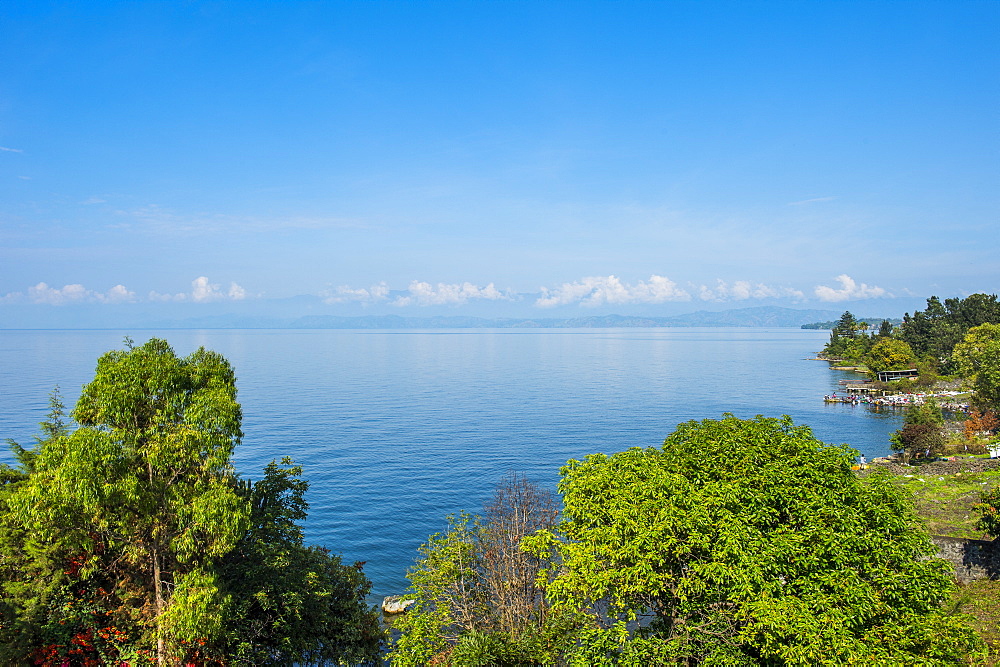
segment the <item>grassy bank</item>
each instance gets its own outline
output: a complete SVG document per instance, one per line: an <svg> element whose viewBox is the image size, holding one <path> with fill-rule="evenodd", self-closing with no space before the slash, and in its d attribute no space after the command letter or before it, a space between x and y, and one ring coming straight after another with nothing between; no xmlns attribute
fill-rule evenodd
<svg viewBox="0 0 1000 667"><path fill-rule="evenodd" d="M978 631L989 647L991 656L985 665L995 666L1000 665L1000 580L979 580L958 587L949 602L949 606L972 617L971 625Z"/></svg>
<svg viewBox="0 0 1000 667"><path fill-rule="evenodd" d="M902 488L912 497L917 514L926 522L930 534L964 538L991 539L975 527L978 516L973 507L979 501L981 493L1000 485L1000 467L975 471L975 465L961 461L941 462L905 468L893 475L893 483Z"/></svg>
<svg viewBox="0 0 1000 667"><path fill-rule="evenodd" d="M931 534L977 539L990 539L990 537L974 527L979 517L973 506L980 501L980 493L1000 485L1000 460L978 459L962 459L955 461L942 461L910 467L893 464L871 467L866 473L884 466L893 474L892 481L912 497L916 511L925 522ZM948 604L952 608L971 616L973 625L990 647L990 660L984 664L993 666L1000 665L1000 580L980 580L958 587Z"/></svg>

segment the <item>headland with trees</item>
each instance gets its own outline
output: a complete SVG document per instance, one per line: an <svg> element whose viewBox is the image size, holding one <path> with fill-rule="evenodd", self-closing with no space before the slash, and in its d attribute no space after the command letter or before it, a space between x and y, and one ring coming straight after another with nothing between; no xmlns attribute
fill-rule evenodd
<svg viewBox="0 0 1000 667"><path fill-rule="evenodd" d="M928 298L926 310L905 314L898 327L883 319L876 330L846 311L833 327L820 357L869 375L863 391L892 395L886 400L876 400L875 403L907 407L903 428L893 439L893 447L911 460L932 458L943 455L985 454L1000 421L996 415L1000 407L1000 306L996 295L974 294L964 298ZM910 371L910 377L886 380L887 371ZM945 407L962 408L950 411L948 423L942 413L942 401Z"/></svg>

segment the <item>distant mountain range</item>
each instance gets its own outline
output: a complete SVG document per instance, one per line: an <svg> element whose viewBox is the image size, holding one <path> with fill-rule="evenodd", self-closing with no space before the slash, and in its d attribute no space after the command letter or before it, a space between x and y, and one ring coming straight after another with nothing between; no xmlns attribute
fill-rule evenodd
<svg viewBox="0 0 1000 667"><path fill-rule="evenodd" d="M255 316L217 315L149 323L146 328L240 328L351 329L474 329L497 328L573 328L696 327L800 327L805 324L836 320L842 313L835 311L810 309L802 310L781 307L763 306L713 312L703 311L668 317L653 317L606 315L566 318L504 318L496 319L461 316L409 317L394 315L360 316L349 317L326 315L312 315L294 318L276 318Z"/></svg>

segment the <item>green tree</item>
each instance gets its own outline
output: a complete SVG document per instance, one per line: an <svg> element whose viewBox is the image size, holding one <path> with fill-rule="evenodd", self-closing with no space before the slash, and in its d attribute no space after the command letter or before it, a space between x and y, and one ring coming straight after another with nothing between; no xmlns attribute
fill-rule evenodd
<svg viewBox="0 0 1000 667"><path fill-rule="evenodd" d="M929 354L943 363L947 362L954 342L955 324L948 319L948 312L936 295L927 299L927 308L923 311L915 311L912 317L908 313L904 314L903 322L898 329L898 337L909 344L917 356L922 356Z"/></svg>
<svg viewBox="0 0 1000 667"><path fill-rule="evenodd" d="M893 327L892 323L888 320L882 320L880 323L879 328L874 337L881 339L891 337L893 332Z"/></svg>
<svg viewBox="0 0 1000 667"><path fill-rule="evenodd" d="M219 572L231 597L221 637L210 649L233 664L252 665L281 664L322 664L333 662L356 664L376 659L383 639L378 612L364 601L372 586L362 571L362 563L345 565L325 548L304 545L300 522L307 517L308 504L304 496L309 484L301 478L302 469L286 457L280 464L272 462L265 469L263 478L255 483L241 480L238 493L250 503L250 528L231 551L220 561Z"/></svg>
<svg viewBox="0 0 1000 667"><path fill-rule="evenodd" d="M862 333L869 327L866 322L857 320L850 311L845 311L832 328L829 340L821 353L833 357L843 357L860 361L871 345L871 339Z"/></svg>
<svg viewBox="0 0 1000 667"><path fill-rule="evenodd" d="M12 519L10 508L10 498L30 477L38 451L44 446L66 436L68 429L65 419L65 408L58 387L50 395L50 411L46 420L40 423L41 436L36 437L36 447L26 448L11 440L7 441L18 464L16 468L0 463L0 596L0 662L11 664L24 661L37 646L56 643L69 644L75 627L66 628L64 622L44 635L38 631L42 623L32 622L49 616L49 607L60 608L56 601L65 595L62 578L58 576L64 563L47 557L51 554L43 552L41 558L34 557L25 548L33 528Z"/></svg>
<svg viewBox="0 0 1000 667"><path fill-rule="evenodd" d="M237 479L229 459L242 434L234 371L221 355L201 349L180 359L164 340L153 339L142 346L109 352L100 358L94 380L86 386L72 415L78 427L72 430L63 420L63 407L57 396L35 449L12 445L21 467L4 469L0 489L0 660L6 664L106 664L191 663L286 664L329 661L358 661L374 658L381 636L374 610L363 603L370 586L359 565L345 566L325 549L304 546L298 522L306 517L305 483L291 461L269 465L262 480L254 484Z"/></svg>
<svg viewBox="0 0 1000 667"><path fill-rule="evenodd" d="M910 407L905 411L903 428L890 435L890 441L894 450L903 452L908 460L919 458L935 457L943 453L945 442L943 431L944 419L940 406L933 400L929 400L921 404Z"/></svg>
<svg viewBox="0 0 1000 667"><path fill-rule="evenodd" d="M939 456L943 453L946 442L941 428L933 425L924 423L925 424L907 424L900 430L890 436L894 451L904 451L908 462L919 458L926 459Z"/></svg>
<svg viewBox="0 0 1000 667"><path fill-rule="evenodd" d="M970 381L975 391L975 400L979 407L988 410L1000 410L1000 324L983 324L970 329L961 342L954 347L953 362L960 374Z"/></svg>
<svg viewBox="0 0 1000 667"><path fill-rule="evenodd" d="M938 297L929 297L925 311L916 311L912 317L907 313L897 331L897 337L909 343L915 354L921 358L931 354L942 366L943 370L950 373L955 370L951 357L953 349L963 338L970 329L985 324L1000 324L1000 306L996 295L974 294L964 299L953 298L947 299L942 303Z"/></svg>
<svg viewBox="0 0 1000 667"><path fill-rule="evenodd" d="M857 335L858 331L858 322L854 316L850 311L845 311L836 323L832 329L829 340L822 353L834 357L838 357L844 355L849 345Z"/></svg>
<svg viewBox="0 0 1000 667"><path fill-rule="evenodd" d="M996 294L990 295L978 292L963 299L955 298L946 299L944 305L950 319L964 331L988 323L996 324L1000 323L1000 304Z"/></svg>
<svg viewBox="0 0 1000 667"><path fill-rule="evenodd" d="M994 487L994 488L982 494L980 501L975 507L980 516L977 524L977 528L986 532L995 538L1000 536L1000 487Z"/></svg>
<svg viewBox="0 0 1000 667"><path fill-rule="evenodd" d="M842 339L835 328L831 330L829 339L822 351L822 354L831 357L840 357L844 352L849 341L849 339Z"/></svg>
<svg viewBox="0 0 1000 667"><path fill-rule="evenodd" d="M835 331L842 337L849 338L853 338L857 336L859 331L863 328L861 324L850 311L845 311L838 321L835 327Z"/></svg>
<svg viewBox="0 0 1000 667"><path fill-rule="evenodd" d="M885 370L896 370L912 368L917 361L909 345L903 341L890 338L878 338L864 358L865 364L873 373Z"/></svg>
<svg viewBox="0 0 1000 667"><path fill-rule="evenodd" d="M241 436L241 409L236 401L235 374L223 357L202 348L185 358L178 358L166 342L154 338L142 346L107 353L99 359L95 379L85 386L72 416L81 427L47 442L37 453L29 479L9 499L11 510L23 524L36 524L30 548L77 555L83 575L99 571L103 554L114 553L122 584L117 587L123 613L132 613L132 625L147 628L147 642L154 646L158 664L184 652L184 645L215 633L226 602L210 562L233 548L248 523L247 503L235 493L230 457Z"/></svg>
<svg viewBox="0 0 1000 667"><path fill-rule="evenodd" d="M850 339L845 348L842 356L856 362L862 363L867 356L873 344L873 339L867 336L862 335Z"/></svg>
<svg viewBox="0 0 1000 667"><path fill-rule="evenodd" d="M578 614L584 624L567 650L567 661L578 665L715 664L844 664L867 661L877 664L959 664L981 645L962 617L946 614L939 606L952 587L949 565L931 557L933 548L901 493L881 474L859 480L850 469L856 451L819 442L807 427L794 425L789 418L741 420L726 414L721 420L681 423L660 449L633 449L609 456L597 454L567 464L559 487L564 499L563 521L557 529L526 538L526 547L551 563L549 593L555 607Z"/></svg>

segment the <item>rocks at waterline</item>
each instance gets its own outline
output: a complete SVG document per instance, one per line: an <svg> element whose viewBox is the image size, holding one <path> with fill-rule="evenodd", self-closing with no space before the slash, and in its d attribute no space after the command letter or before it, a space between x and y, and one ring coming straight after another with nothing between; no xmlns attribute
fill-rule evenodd
<svg viewBox="0 0 1000 667"><path fill-rule="evenodd" d="M416 599L403 599L402 596L393 595L384 597L382 603L381 608L383 612L388 615L392 615L402 613L415 603Z"/></svg>

